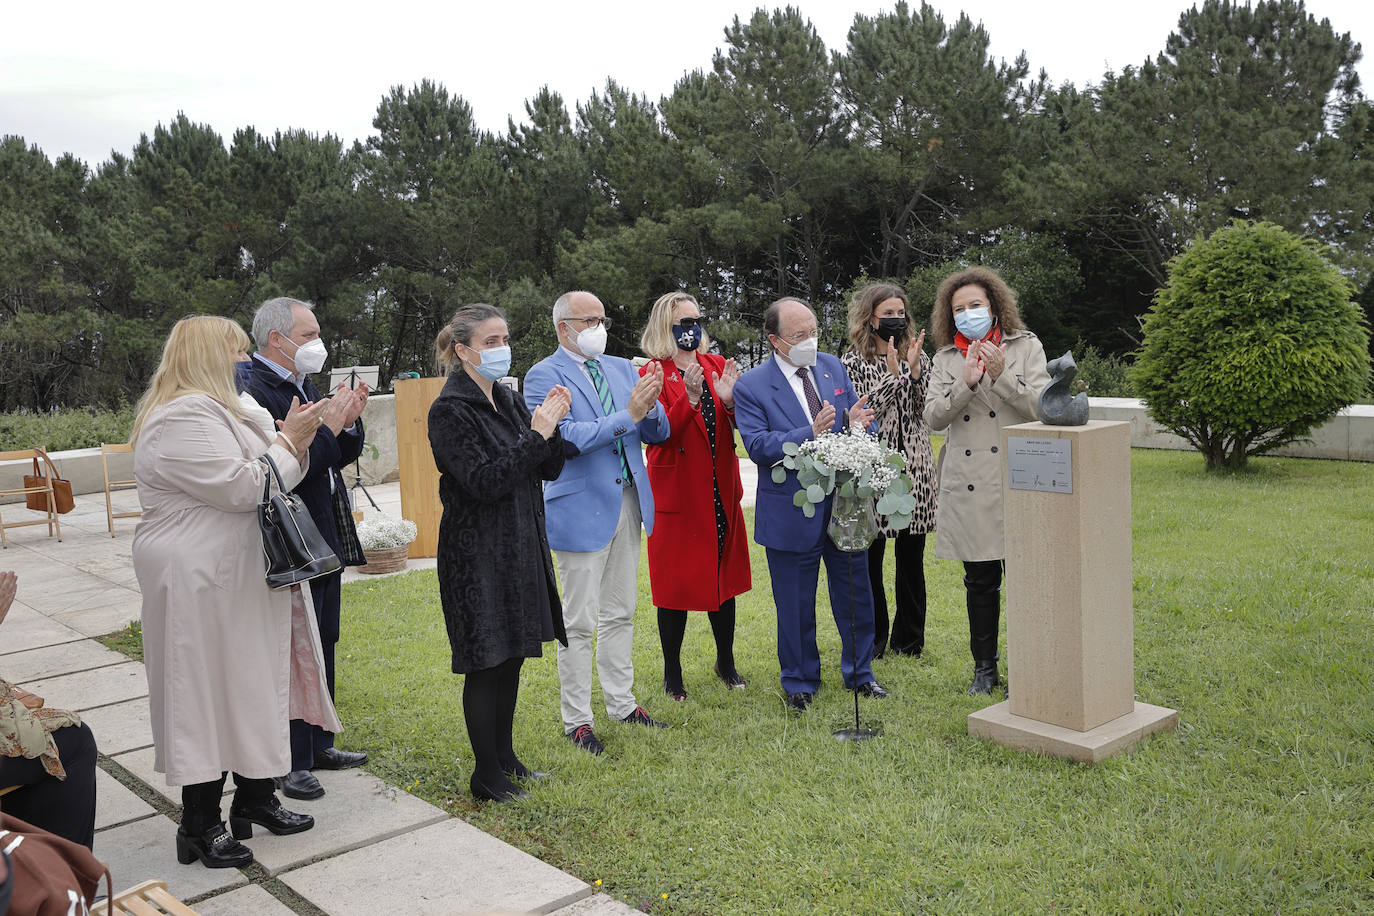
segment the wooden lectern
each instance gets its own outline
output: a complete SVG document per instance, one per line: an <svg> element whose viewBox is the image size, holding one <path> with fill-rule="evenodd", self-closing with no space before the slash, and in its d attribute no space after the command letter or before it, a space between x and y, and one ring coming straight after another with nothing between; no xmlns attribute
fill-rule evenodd
<svg viewBox="0 0 1374 916"><path fill-rule="evenodd" d="M1177 725L1177 711L1134 701L1130 462L1130 423L1091 420L1085 426L1053 426L1037 422L1008 426L1002 430L1002 450L1005 457L1004 492L1009 700L968 715L969 733L1011 747L1094 763L1131 747L1148 735Z"/></svg>
<svg viewBox="0 0 1374 916"><path fill-rule="evenodd" d="M439 497L439 473L434 461L428 435L428 415L431 405L443 388L446 377L414 379L396 379L393 385L402 515L417 524L418 532L408 551L408 558L428 558L436 556L439 525L442 509Z"/></svg>

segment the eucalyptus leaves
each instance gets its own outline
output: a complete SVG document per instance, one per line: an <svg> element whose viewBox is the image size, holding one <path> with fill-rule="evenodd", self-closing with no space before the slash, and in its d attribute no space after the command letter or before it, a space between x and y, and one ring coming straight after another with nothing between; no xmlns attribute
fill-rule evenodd
<svg viewBox="0 0 1374 916"><path fill-rule="evenodd" d="M833 494L846 498L877 499L875 511L885 517L889 526L898 531L909 527L916 505L911 479L905 470L905 460L903 456L863 430L852 429L844 433L826 433L800 444L789 442L783 444L784 457L771 468L774 483L784 483L788 471L796 471L801 487L794 496L794 502L808 518L814 517L817 505Z"/></svg>

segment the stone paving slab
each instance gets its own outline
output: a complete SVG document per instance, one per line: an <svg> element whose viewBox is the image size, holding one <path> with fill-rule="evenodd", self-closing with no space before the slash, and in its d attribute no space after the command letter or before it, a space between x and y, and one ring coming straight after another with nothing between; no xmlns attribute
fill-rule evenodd
<svg viewBox="0 0 1374 916"><path fill-rule="evenodd" d="M444 811L406 793L359 769L341 771L315 771L327 792L322 798L309 801L281 798L288 809L314 816L317 822L313 829L294 835L278 837L255 825L253 838L244 842L254 851L257 862L274 874L322 856L335 855L449 818Z"/></svg>
<svg viewBox="0 0 1374 916"><path fill-rule="evenodd" d="M97 798L95 828L100 830L129 821L157 814L154 808L103 770L96 769Z"/></svg>
<svg viewBox="0 0 1374 916"><path fill-rule="evenodd" d="M0 628L0 652L10 653L83 640L83 634L72 628L56 622L16 601ZM4 675L3 666L5 656L0 656L0 676Z"/></svg>
<svg viewBox="0 0 1374 916"><path fill-rule="evenodd" d="M147 695L147 682L142 663L131 661L90 671L33 680L22 684L25 688L47 700L51 706L78 711Z"/></svg>
<svg viewBox="0 0 1374 916"><path fill-rule="evenodd" d="M98 668L127 662L128 658L122 654L90 640L81 641L31 649L6 655L0 662L0 670L6 680L16 683Z"/></svg>
<svg viewBox="0 0 1374 916"><path fill-rule="evenodd" d="M93 730L100 753L110 756L151 746L153 742L148 701L145 697L91 709L81 713L81 719Z"/></svg>
<svg viewBox="0 0 1374 916"><path fill-rule="evenodd" d="M606 894L597 894L552 912L549 916L631 916L631 914L641 914L643 911L625 904Z"/></svg>
<svg viewBox="0 0 1374 916"><path fill-rule="evenodd" d="M103 599L85 602L85 606L53 614L53 619L88 636L100 636L124 630L131 621L141 619L142 602L140 594L121 588L110 586Z"/></svg>
<svg viewBox="0 0 1374 916"><path fill-rule="evenodd" d="M450 916L495 910L522 913L550 913L592 894L591 886L486 834L461 820L452 819L283 874L281 880L331 916L372 916L381 911L404 912L410 916ZM393 901L392 908L377 908L385 901Z"/></svg>
<svg viewBox="0 0 1374 916"><path fill-rule="evenodd" d="M250 885L198 901L193 908L199 916L291 916L294 911L278 900L267 891L256 885Z"/></svg>
<svg viewBox="0 0 1374 916"><path fill-rule="evenodd" d="M248 883L243 872L236 868L208 869L197 861L189 865L180 865L176 859L175 836L178 825L168 817L160 815L95 833L94 856L108 864L116 892L150 879L165 879L171 893L183 900L213 891Z"/></svg>
<svg viewBox="0 0 1374 916"><path fill-rule="evenodd" d="M108 581L75 569L70 569L70 577L45 583L34 584L24 581L20 587L23 591L25 604L46 616L53 617L57 615L108 599L113 586Z"/></svg>

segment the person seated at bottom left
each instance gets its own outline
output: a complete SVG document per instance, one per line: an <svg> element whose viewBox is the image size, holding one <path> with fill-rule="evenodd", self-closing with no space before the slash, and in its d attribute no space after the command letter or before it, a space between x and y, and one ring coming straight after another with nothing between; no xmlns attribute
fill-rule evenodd
<svg viewBox="0 0 1374 916"><path fill-rule="evenodd" d="M0 789L9 789L0 801L5 812L32 825L91 849L93 844L96 803L96 742L93 734L76 713L46 707L39 698L0 679ZM0 623L5 619L17 594L17 574L12 571L0 572Z"/></svg>

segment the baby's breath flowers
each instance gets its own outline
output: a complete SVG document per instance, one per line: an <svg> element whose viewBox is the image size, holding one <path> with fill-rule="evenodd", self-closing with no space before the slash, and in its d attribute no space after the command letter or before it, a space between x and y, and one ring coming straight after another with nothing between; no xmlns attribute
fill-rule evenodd
<svg viewBox="0 0 1374 916"><path fill-rule="evenodd" d="M367 519L357 525L357 533L361 547L365 550L375 550L405 546L414 541L418 533L417 525L411 520L384 515L380 515Z"/></svg>
<svg viewBox="0 0 1374 916"><path fill-rule="evenodd" d="M787 471L796 471L801 487L794 497L794 502L808 518L814 517L817 505L833 493L845 498L876 499L875 511L884 517L893 529L902 530L910 526L916 503L911 493L912 482L905 470L905 459L901 454L864 430L852 428L844 433L827 433L799 444L788 442L783 445L784 457L772 466L772 478L775 483L785 482Z"/></svg>

